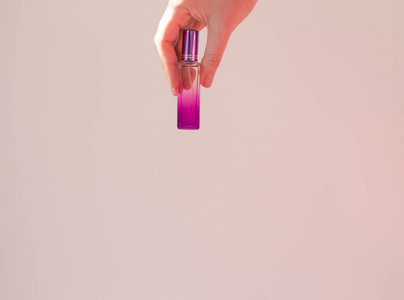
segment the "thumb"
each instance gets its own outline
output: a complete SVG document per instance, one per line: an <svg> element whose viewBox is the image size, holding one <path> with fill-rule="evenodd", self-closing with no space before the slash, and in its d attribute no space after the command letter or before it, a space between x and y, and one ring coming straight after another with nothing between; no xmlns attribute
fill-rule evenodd
<svg viewBox="0 0 404 300"><path fill-rule="evenodd" d="M216 26L208 26L208 33L207 42L205 50L204 56L201 62L201 84L207 88L211 86L216 72L223 56L226 46L230 37L231 32L223 28L219 28Z"/></svg>

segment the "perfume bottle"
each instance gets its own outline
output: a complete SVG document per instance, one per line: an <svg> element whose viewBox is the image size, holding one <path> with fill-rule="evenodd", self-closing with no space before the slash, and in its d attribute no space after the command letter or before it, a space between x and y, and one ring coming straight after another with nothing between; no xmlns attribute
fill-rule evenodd
<svg viewBox="0 0 404 300"><path fill-rule="evenodd" d="M198 44L199 32L195 30L183 30L182 49L182 55L178 67L178 85L177 98L178 102L177 115L177 125L178 129L184 129L195 130L199 129L200 109L200 65L197 58L198 52Z"/></svg>

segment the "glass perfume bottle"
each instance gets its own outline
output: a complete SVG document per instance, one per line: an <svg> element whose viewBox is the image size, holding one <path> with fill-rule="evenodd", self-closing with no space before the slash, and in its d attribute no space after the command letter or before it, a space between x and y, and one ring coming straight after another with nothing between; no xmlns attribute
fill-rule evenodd
<svg viewBox="0 0 404 300"><path fill-rule="evenodd" d="M198 44L199 32L195 30L183 30L182 51L182 55L178 67L178 88L177 95L178 99L177 118L177 125L178 129L186 129L195 130L199 129L200 109L200 65L197 60L198 50Z"/></svg>

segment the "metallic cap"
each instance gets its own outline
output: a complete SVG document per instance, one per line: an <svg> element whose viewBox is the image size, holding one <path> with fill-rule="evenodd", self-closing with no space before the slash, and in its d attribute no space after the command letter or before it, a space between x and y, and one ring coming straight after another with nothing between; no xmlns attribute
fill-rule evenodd
<svg viewBox="0 0 404 300"><path fill-rule="evenodd" d="M182 51L182 60L187 61L197 61L198 49L198 44L199 32L195 30L183 30Z"/></svg>

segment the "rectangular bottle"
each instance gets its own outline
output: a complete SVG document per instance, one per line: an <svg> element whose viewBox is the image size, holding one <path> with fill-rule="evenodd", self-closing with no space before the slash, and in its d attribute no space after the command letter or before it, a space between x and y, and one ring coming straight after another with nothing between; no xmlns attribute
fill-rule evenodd
<svg viewBox="0 0 404 300"><path fill-rule="evenodd" d="M183 30L182 56L178 66L178 89L177 94L178 99L177 120L177 125L178 129L186 129L195 130L199 129L200 109L200 66L197 60L198 48L198 36L199 32L195 30Z"/></svg>

